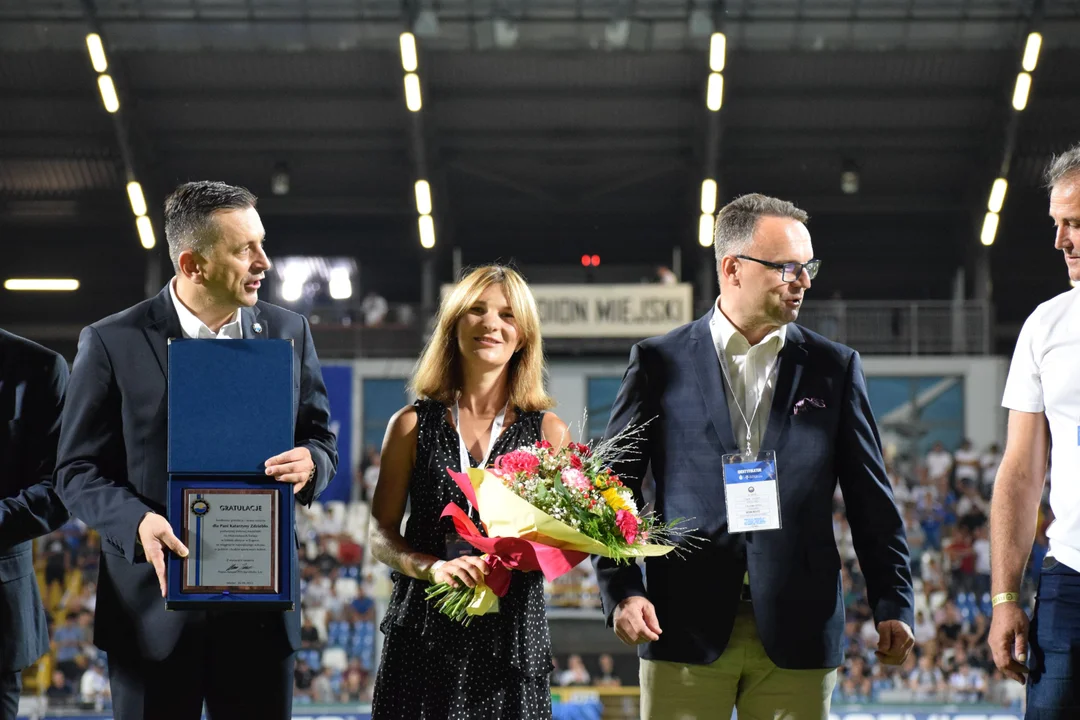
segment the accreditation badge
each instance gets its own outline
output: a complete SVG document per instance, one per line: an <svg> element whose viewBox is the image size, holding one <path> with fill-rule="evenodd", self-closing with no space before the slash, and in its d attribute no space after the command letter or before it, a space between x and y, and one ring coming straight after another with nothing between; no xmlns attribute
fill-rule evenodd
<svg viewBox="0 0 1080 720"><path fill-rule="evenodd" d="M725 497L729 533L774 530L782 528L780 509L776 460L773 450L759 453L725 455L722 459Z"/></svg>

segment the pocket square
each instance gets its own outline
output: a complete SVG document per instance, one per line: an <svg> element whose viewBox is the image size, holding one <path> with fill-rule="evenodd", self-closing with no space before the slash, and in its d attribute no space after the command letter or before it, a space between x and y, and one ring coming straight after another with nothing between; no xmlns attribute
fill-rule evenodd
<svg viewBox="0 0 1080 720"><path fill-rule="evenodd" d="M825 408L825 404L823 400L816 398L804 398L797 402L794 407L794 414L797 415L809 411L813 408Z"/></svg>

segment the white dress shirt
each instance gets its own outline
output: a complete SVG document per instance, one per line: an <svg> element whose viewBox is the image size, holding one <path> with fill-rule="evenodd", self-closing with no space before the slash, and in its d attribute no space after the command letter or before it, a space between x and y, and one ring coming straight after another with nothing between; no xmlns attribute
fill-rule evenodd
<svg viewBox="0 0 1080 720"><path fill-rule="evenodd" d="M1025 322L1017 340L1001 404L1007 409L1030 413L1044 413L1049 425L1051 444L1049 502L1054 518L1047 533L1050 542L1049 553L1071 569L1080 570L1080 439L1080 373L1076 359L1080 356L1080 287L1054 297L1039 305Z"/></svg>
<svg viewBox="0 0 1080 720"><path fill-rule="evenodd" d="M734 438L741 452L747 450L748 423L750 452L760 452L760 445L767 427L776 381L777 357L786 339L786 324L769 333L757 344L751 347L749 343L719 308L718 299L710 323L710 330L719 361L726 367L728 381L725 385ZM733 401L738 397L738 405Z"/></svg>
<svg viewBox="0 0 1080 720"><path fill-rule="evenodd" d="M241 312L238 308L234 319L226 324L216 333L211 330L190 310L179 300L175 290L175 278L169 282L169 288L172 301L179 318L184 337L190 339L243 339L243 334L241 322Z"/></svg>

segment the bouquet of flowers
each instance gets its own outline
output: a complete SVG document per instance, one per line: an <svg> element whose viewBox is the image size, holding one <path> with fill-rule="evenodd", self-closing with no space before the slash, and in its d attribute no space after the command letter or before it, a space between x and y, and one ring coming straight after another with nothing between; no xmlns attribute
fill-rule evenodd
<svg viewBox="0 0 1080 720"><path fill-rule="evenodd" d="M448 472L478 513L488 536L482 535L468 516L454 502L447 505L441 516L451 518L460 537L483 552L489 571L484 582L473 588L442 583L432 585L426 593L442 613L468 624L474 617L498 610L498 599L508 591L512 570L542 571L549 582L566 573L591 554L629 563L640 557L665 555L677 548L670 542L681 520L663 524L654 514L640 512L630 489L611 471L607 458L632 451L640 425L594 446L572 443L557 449L545 440L496 457L493 469L472 468L466 473Z"/></svg>

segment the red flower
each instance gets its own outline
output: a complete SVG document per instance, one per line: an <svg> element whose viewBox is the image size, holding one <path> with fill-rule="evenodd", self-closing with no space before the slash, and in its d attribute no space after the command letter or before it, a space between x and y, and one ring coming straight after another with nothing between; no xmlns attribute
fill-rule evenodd
<svg viewBox="0 0 1080 720"><path fill-rule="evenodd" d="M587 445L577 443L568 443L569 448L582 456L587 458L591 456L591 452Z"/></svg>
<svg viewBox="0 0 1080 720"><path fill-rule="evenodd" d="M501 456L497 458L494 465L496 469L509 473L522 473L531 474L538 469L540 462L539 458L528 452L517 450Z"/></svg>
<svg viewBox="0 0 1080 720"><path fill-rule="evenodd" d="M583 463L579 456L575 454L570 454L570 465L575 469L579 469L579 470L583 467Z"/></svg>
<svg viewBox="0 0 1080 720"><path fill-rule="evenodd" d="M541 449L549 449L553 447L550 442L546 440L542 440L535 443L535 447Z"/></svg>
<svg viewBox="0 0 1080 720"><path fill-rule="evenodd" d="M628 544L633 544L637 538L638 532L638 519L630 512L626 510L619 510L616 514L616 525L622 533Z"/></svg>

